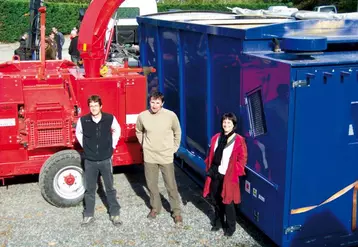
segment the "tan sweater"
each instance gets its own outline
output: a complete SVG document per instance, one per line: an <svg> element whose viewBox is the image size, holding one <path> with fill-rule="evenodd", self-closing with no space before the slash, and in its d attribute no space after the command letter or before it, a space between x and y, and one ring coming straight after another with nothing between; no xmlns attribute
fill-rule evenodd
<svg viewBox="0 0 358 247"><path fill-rule="evenodd" d="M144 154L144 161L148 163L164 164L168 164L173 162L173 157L174 153L178 150L180 144L181 138L181 130L180 126L179 121L175 113L169 110L163 108L155 114L153 114L148 110L145 111L139 114L136 124L136 135L139 141L142 145Z"/></svg>

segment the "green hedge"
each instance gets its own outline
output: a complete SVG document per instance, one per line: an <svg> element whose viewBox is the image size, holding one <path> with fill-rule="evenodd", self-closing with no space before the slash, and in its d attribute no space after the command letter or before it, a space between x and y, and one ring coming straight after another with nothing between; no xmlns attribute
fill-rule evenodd
<svg viewBox="0 0 358 247"><path fill-rule="evenodd" d="M213 3L203 4L195 4L197 5L189 4L158 4L158 12L163 12L168 11L172 9L191 10L210 10L224 12L231 11L226 8L229 7L231 8L236 7L254 9L267 9L268 7L274 5L271 3L242 3L238 2L240 3L231 3L225 4L221 3L217 4ZM283 4L274 4L276 5L285 5Z"/></svg>
<svg viewBox="0 0 358 247"><path fill-rule="evenodd" d="M0 0L0 42L14 42L14 40L18 40L21 35L29 29L30 17L26 15L29 10L29 0ZM51 27L56 27L65 34L68 34L74 26L78 26L79 24L78 18L79 14L79 8L86 7L89 0L75 0L81 3L68 3L74 0L60 0L63 2L54 2L58 0L52 0L46 2L47 11L46 30L47 35L50 31ZM226 7L238 7L255 9L266 8L271 5L268 3L254 3L250 4L246 3L239 3L235 4L231 3L227 4L216 4L212 3L196 4L158 4L158 12L164 12L172 9L193 10L204 10L229 11Z"/></svg>
<svg viewBox="0 0 358 247"><path fill-rule="evenodd" d="M28 28L29 24L29 17L23 15L28 12L29 4L25 2L21 1L0 1L0 42L14 42L14 39L18 39Z"/></svg>
<svg viewBox="0 0 358 247"><path fill-rule="evenodd" d="M45 2L50 3L50 2L57 3L67 3L84 4L88 5L91 1L92 0L45 0Z"/></svg>
<svg viewBox="0 0 358 247"><path fill-rule="evenodd" d="M30 22L30 16L26 15L29 13L29 0L0 0L0 42L12 42L19 39L23 33L29 30ZM46 34L50 32L52 27L56 27L65 34L69 34L73 27L79 25L79 8L88 6L85 4L57 3L50 2L45 4L47 9L46 26Z"/></svg>
<svg viewBox="0 0 358 247"><path fill-rule="evenodd" d="M0 42L14 42L14 40L18 40L22 33L29 30L30 17L25 14L29 12L29 0L0 0ZM90 0L46 0L47 14L46 29L49 34L51 27L56 26L62 33L67 34L71 31L73 27L79 25L78 17L79 17L79 8L87 7ZM227 7L237 7L253 9L266 9L270 6L275 5L283 5L284 0L276 2L261 3L255 2L248 3L248 1L242 0L241 2L235 3L230 2L226 4L220 3L214 3L214 1L195 0L199 2L197 3L193 0L189 3L177 4L172 1L168 4L158 4L158 12L164 12L172 9L191 10L210 10L227 12L228 11ZM337 9L343 9L346 11L355 11L356 6L354 0L346 0L344 6L342 2ZM286 5L291 6L292 2ZM79 3L69 3L75 1Z"/></svg>

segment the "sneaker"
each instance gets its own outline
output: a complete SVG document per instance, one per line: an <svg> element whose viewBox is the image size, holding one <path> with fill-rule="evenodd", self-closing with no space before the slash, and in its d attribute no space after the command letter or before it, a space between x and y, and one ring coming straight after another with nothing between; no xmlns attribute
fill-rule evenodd
<svg viewBox="0 0 358 247"><path fill-rule="evenodd" d="M82 223L81 221L81 226L85 226L90 225L93 221L94 223L94 217L84 217Z"/></svg>
<svg viewBox="0 0 358 247"><path fill-rule="evenodd" d="M122 225L122 221L120 219L119 215L115 216L111 216L110 219L112 221L113 225L118 226Z"/></svg>
<svg viewBox="0 0 358 247"><path fill-rule="evenodd" d="M215 232L220 230L222 228L219 226L212 226L211 231Z"/></svg>
<svg viewBox="0 0 358 247"><path fill-rule="evenodd" d="M235 231L236 230L232 230L226 229L224 233L224 237L225 236L229 238L232 237Z"/></svg>
<svg viewBox="0 0 358 247"><path fill-rule="evenodd" d="M182 216L178 215L174 217L174 220L175 224L182 224L183 222Z"/></svg>
<svg viewBox="0 0 358 247"><path fill-rule="evenodd" d="M156 211L152 210L151 210L149 214L148 213L147 218L151 219L155 219L157 217L158 213Z"/></svg>

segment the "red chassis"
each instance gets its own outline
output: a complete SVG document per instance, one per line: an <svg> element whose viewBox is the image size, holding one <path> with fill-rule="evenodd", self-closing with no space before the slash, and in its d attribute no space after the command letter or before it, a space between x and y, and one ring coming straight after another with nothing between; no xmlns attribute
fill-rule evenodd
<svg viewBox="0 0 358 247"><path fill-rule="evenodd" d="M146 77L139 73L142 69L120 68L108 68L112 72L100 77L100 69L104 62L104 38L106 26L113 13L124 0L94 0L90 5L84 18L79 38L79 45L85 68L84 72L78 69L71 61L45 61L44 56L38 61L13 61L0 64L0 179L4 182L5 178L28 174L40 174L39 182L43 196L49 202L57 206L64 207L77 205L81 201L84 192L82 176L81 149L75 137L75 127L79 117L89 112L87 100L90 95L97 94L101 96L103 103L103 111L114 114L118 120L121 127L121 137L113 156L114 166L142 163L142 151L135 135L135 122L138 114L146 108ZM41 29L43 42L45 21L44 13L46 9L42 8ZM95 19L94 14L101 17Z"/></svg>

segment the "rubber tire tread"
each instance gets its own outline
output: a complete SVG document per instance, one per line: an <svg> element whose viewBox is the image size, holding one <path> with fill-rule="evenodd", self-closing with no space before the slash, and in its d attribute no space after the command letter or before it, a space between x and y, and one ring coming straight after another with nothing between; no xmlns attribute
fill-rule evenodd
<svg viewBox="0 0 358 247"><path fill-rule="evenodd" d="M59 196L55 191L53 187L53 180L57 172L61 169L69 165L73 166L77 166L83 169L81 162L81 155L75 150L64 150L56 153L46 160L44 164L41 169L39 177L39 185L42 195L46 201L55 206L63 208L68 207L72 207L76 206L83 201L83 195L75 199L65 199Z"/></svg>

